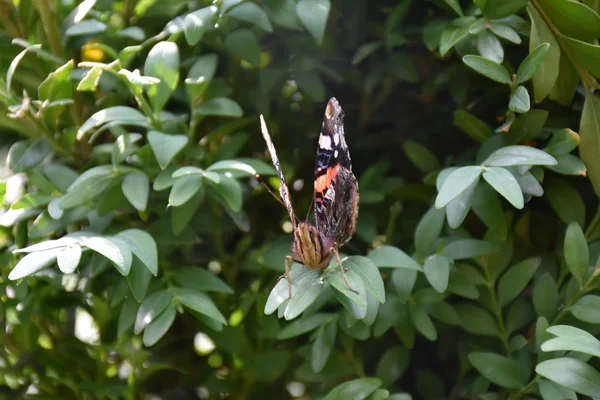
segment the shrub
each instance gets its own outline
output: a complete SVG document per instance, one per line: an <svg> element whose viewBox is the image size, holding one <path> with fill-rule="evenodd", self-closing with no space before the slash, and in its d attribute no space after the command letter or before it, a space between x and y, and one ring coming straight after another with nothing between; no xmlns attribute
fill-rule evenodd
<svg viewBox="0 0 600 400"><path fill-rule="evenodd" d="M0 144L6 163L0 186L1 315L0 378L3 398L222 398L428 399L451 398L600 398L599 347L600 301L597 263L600 253L600 209L593 211L600 188L600 100L594 92L600 72L600 5L590 0L359 1L301 0L162 2L147 0L61 2L25 0L0 2ZM279 185L260 133L258 115L265 114L299 215L310 209L315 148L325 101L336 95L346 112L346 134L360 188L360 213L356 235L341 251L358 295L346 290L335 262L323 273L292 266L294 296L288 301L286 279L278 281L291 245L287 214L256 180L257 172L274 188Z"/></svg>

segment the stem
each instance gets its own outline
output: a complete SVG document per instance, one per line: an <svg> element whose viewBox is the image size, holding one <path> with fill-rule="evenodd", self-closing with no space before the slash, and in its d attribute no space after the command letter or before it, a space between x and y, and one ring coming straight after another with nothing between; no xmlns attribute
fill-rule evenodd
<svg viewBox="0 0 600 400"><path fill-rule="evenodd" d="M48 43L54 54L55 54L62 58L64 55L64 51L60 37L60 33L55 16L55 2L44 0L33 0L34 7L36 8L41 19Z"/></svg>
<svg viewBox="0 0 600 400"><path fill-rule="evenodd" d="M517 392L514 397L511 397L510 400L516 400L531 392L537 383L539 379L539 375L536 375L528 384Z"/></svg>
<svg viewBox="0 0 600 400"><path fill-rule="evenodd" d="M599 204L596 213L593 219L588 226L588 227L585 232L585 236L587 241L589 241L596 227L600 221L600 202Z"/></svg>
<svg viewBox="0 0 600 400"><path fill-rule="evenodd" d="M585 285L579 289L577 293L570 299L568 299L565 305L559 314L555 317L550 325L555 325L563 319L569 312L571 306L575 303L585 294L589 291L593 289L593 285L600 275L600 271L596 270Z"/></svg>
<svg viewBox="0 0 600 400"><path fill-rule="evenodd" d="M507 355L509 354L509 347L508 334L504 322L502 312L502 308L499 303L497 296L494 289L494 282L489 282L488 289L489 289L492 301L493 311L498 323L500 331L501 336L501 340Z"/></svg>

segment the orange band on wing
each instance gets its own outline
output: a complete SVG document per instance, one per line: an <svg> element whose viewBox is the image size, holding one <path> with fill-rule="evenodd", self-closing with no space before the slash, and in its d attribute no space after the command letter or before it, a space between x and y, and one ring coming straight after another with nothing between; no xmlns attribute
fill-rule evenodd
<svg viewBox="0 0 600 400"><path fill-rule="evenodd" d="M341 164L337 164L335 167L327 169L326 173L318 177L315 182L315 192L318 193L324 194L338 174ZM316 197L316 201L322 202L322 198Z"/></svg>

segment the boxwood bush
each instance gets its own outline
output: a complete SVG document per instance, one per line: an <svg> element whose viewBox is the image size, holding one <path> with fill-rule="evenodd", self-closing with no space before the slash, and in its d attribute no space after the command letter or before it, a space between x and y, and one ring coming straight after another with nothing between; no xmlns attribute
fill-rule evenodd
<svg viewBox="0 0 600 400"><path fill-rule="evenodd" d="M332 0L84 0L0 0L0 248L0 397L38 399L447 399L600 398L600 286L598 260L600 253L600 98L595 93L600 75L600 3L596 0ZM279 280L292 240L289 216L254 176L258 174L276 193L279 183L260 132L259 115L264 115L276 145L299 217L308 213L312 200L315 151L326 101L335 95L344 109L346 135L361 193L357 233L341 250L348 277L359 294L347 290L335 261L323 272L292 265L293 297L288 300L286 279Z"/></svg>

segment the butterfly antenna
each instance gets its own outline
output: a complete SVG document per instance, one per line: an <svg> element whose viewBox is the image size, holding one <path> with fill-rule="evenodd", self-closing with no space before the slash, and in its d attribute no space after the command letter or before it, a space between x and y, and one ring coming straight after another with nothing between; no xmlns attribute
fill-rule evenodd
<svg viewBox="0 0 600 400"><path fill-rule="evenodd" d="M255 174L255 178L258 180L261 185L263 185L270 195L271 194L286 210L287 208L284 203L278 195L271 189L267 183L262 177L260 174ZM300 222L299 221L298 217L294 214L294 218L296 219L296 222Z"/></svg>
<svg viewBox="0 0 600 400"><path fill-rule="evenodd" d="M313 192L313 196L309 205L309 208L307 212L306 219L304 220L308 221L309 216L312 209L315 197L315 195Z"/></svg>

